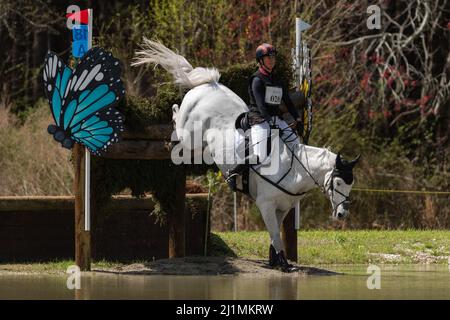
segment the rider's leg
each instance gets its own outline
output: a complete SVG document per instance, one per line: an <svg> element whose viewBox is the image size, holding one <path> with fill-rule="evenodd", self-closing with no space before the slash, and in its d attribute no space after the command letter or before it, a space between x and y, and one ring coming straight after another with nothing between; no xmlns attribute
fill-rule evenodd
<svg viewBox="0 0 450 320"><path fill-rule="evenodd" d="M250 141L251 147L252 145L251 151L254 155L258 157L260 163L266 162L267 154L267 139L270 133L270 125L266 122L261 122L263 123L256 124L251 127Z"/></svg>
<svg viewBox="0 0 450 320"><path fill-rule="evenodd" d="M290 128L288 124L282 119L278 117L276 117L276 121L275 122L280 129L280 135L283 139L287 140L288 141L288 145L291 146L300 144L300 140L296 132L293 128ZM281 136L281 132L282 132L282 136Z"/></svg>
<svg viewBox="0 0 450 320"><path fill-rule="evenodd" d="M236 180L237 176L242 174L244 170L248 167L249 164L257 164L257 156L255 155L251 146L246 146L243 138L239 136L235 137L235 141L241 140L240 144L238 144L236 151L237 160L237 164L232 168L227 171L226 176L226 180L229 186L233 191L237 191L237 184ZM245 133L246 136L251 135L251 131ZM248 148L250 150L245 150Z"/></svg>
<svg viewBox="0 0 450 320"><path fill-rule="evenodd" d="M247 166L246 164L242 163L240 163L230 170L227 171L227 174L226 181L233 192L236 192L237 190L237 184L236 179L238 175L242 174L242 173Z"/></svg>

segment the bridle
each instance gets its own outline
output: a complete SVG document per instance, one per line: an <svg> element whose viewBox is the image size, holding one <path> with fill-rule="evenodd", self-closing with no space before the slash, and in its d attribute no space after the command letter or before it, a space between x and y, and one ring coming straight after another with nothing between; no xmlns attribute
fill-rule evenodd
<svg viewBox="0 0 450 320"><path fill-rule="evenodd" d="M333 211L333 215L337 215L337 208L342 204L344 210L348 210L350 205L350 199L349 195L346 195L341 192L337 189L334 188L334 185L333 180L335 177L339 177L336 173L336 166L332 171L326 182L325 183L325 187L329 182L329 186L328 189L325 189L326 193L331 192L331 200L334 205L334 192L338 193L339 194L343 197L343 200L334 206Z"/></svg>

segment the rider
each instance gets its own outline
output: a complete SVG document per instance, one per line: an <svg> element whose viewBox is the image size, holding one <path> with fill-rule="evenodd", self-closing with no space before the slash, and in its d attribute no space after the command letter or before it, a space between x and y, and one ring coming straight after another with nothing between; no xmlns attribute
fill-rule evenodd
<svg viewBox="0 0 450 320"><path fill-rule="evenodd" d="M253 154L258 156L259 163L263 163L267 156L267 138L269 137L271 128L277 128L283 130L289 127L285 121L280 118L281 114L279 107L283 100L289 112L298 124L302 122L298 112L289 96L288 90L282 83L274 71L277 50L270 44L264 43L256 48L256 60L260 68L250 77L248 89L250 98L249 113L248 113L251 130L250 134L253 148ZM228 172L227 181L232 189L236 191L236 179L237 175L241 174L247 164L239 164Z"/></svg>

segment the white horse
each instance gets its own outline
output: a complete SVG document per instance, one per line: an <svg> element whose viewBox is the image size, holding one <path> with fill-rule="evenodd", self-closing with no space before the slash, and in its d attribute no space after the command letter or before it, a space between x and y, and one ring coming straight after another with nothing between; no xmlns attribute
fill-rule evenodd
<svg viewBox="0 0 450 320"><path fill-rule="evenodd" d="M281 142L279 137L274 137L272 145L279 145L279 151L272 148L271 163L279 162L278 170L270 175L263 176L259 173L264 167L249 172L249 194L255 201L261 213L271 239L270 254L270 266L281 267L282 271L288 272L292 270L286 259L280 233L282 222L288 212L294 205L295 201L314 188L319 188L330 198L332 209L332 218L341 219L347 216L349 208L349 195L353 182L352 170L359 157L349 162L325 148L319 148L301 144L293 146ZM220 74L217 69L193 68L187 60L159 43L144 38L142 50L137 52L133 65L148 63L160 65L172 75L175 83L190 90L185 95L180 107L173 105L173 119L175 123L176 135L180 146L193 150L194 154L202 154L206 144L217 165L222 172L226 173L230 165L216 159L234 154L234 146L224 145L223 140L234 141L236 117L249 109L244 101L227 87L219 83ZM204 133L202 141L192 142L191 138L199 128ZM282 179L277 185L268 181L276 182Z"/></svg>

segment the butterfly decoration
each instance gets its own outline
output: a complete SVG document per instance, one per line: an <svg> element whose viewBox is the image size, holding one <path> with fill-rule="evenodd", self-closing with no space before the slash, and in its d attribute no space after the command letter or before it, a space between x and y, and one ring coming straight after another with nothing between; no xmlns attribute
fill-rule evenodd
<svg viewBox="0 0 450 320"><path fill-rule="evenodd" d="M48 125L47 132L52 134L55 140L61 143L63 147L71 149L77 141L87 147L92 154L101 156L111 144L119 141L120 133L124 131L124 116L114 107L124 95L125 91L120 76L120 68L119 61L102 48L94 47L85 54L74 69L68 67L54 52L48 52L45 61L43 76L45 91L48 99L55 124Z"/></svg>

